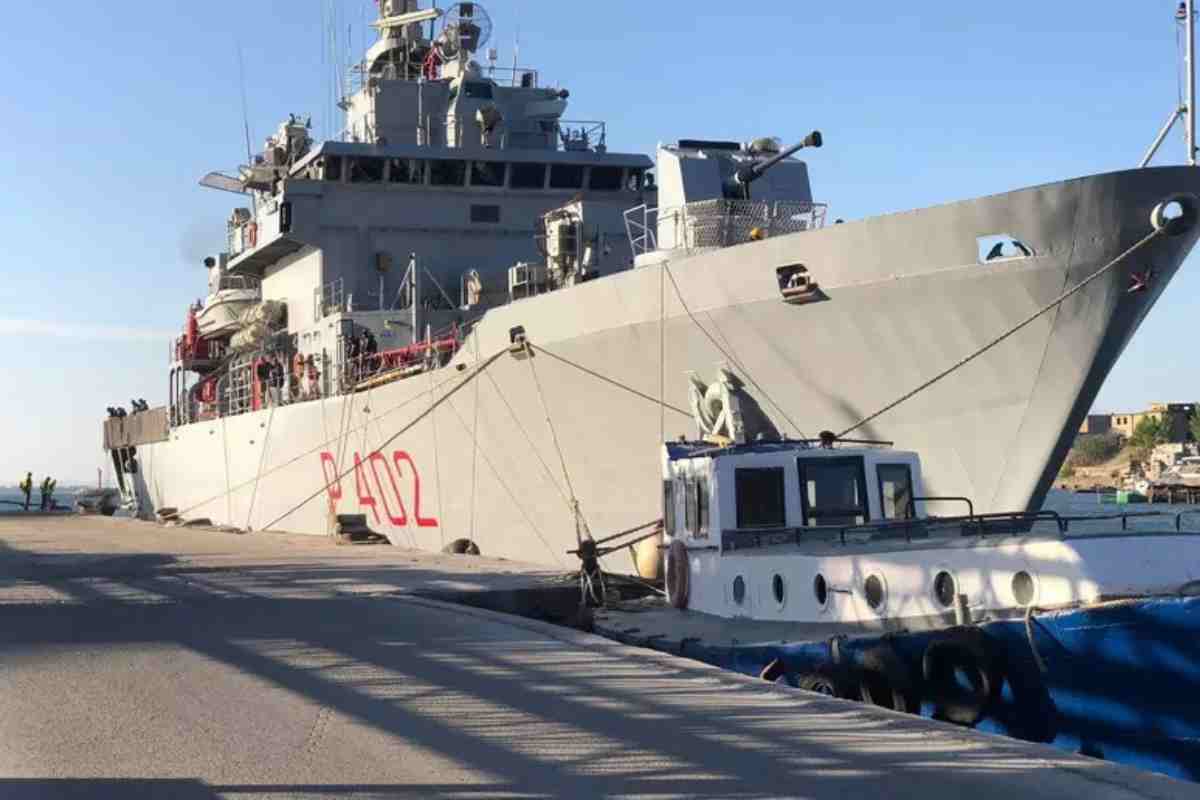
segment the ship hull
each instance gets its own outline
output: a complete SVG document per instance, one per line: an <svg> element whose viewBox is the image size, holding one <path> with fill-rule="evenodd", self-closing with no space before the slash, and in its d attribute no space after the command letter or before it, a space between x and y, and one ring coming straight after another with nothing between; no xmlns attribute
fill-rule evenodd
<svg viewBox="0 0 1200 800"><path fill-rule="evenodd" d="M487 555L567 566L581 525L598 537L660 517L659 442L692 434L685 372L708 377L723 364L747 381L748 396L789 436L843 430L890 404L974 352L983 354L858 429L856 436L887 439L921 454L927 491L934 496L970 496L978 512L1039 507L1080 424L1120 352L1195 243L1196 226L1176 236L1160 235L994 346L988 346L1099 270L1151 232L1151 210L1176 192L1200 194L1200 170L1182 167L1133 170L1073 180L710 251L674 254L663 264L641 267L493 310L483 317L449 367L363 392L173 428L168 441L142 446L136 488L143 511L171 505L186 515L240 527L328 534L337 513L366 513L368 524L396 544L434 550L468 537ZM803 263L824 294L819 301L798 305L783 302L776 269ZM1009 234L1033 248L1033 257L979 263L977 236ZM606 558L609 570L633 572L633 551L621 550ZM535 347L532 355L507 351L520 330ZM1148 276L1145 288L1131 292L1131 282Z"/></svg>

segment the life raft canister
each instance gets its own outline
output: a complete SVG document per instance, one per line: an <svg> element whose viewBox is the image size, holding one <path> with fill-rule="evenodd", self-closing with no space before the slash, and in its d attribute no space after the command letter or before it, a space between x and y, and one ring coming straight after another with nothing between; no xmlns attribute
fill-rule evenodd
<svg viewBox="0 0 1200 800"><path fill-rule="evenodd" d="M669 601L675 608L684 609L688 606L690 590L690 565L686 546L680 539L674 539L668 548L666 562L666 587Z"/></svg>

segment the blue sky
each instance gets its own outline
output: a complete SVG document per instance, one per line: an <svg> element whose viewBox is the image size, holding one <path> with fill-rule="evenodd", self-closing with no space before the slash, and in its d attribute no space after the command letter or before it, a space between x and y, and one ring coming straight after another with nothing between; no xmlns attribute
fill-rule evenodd
<svg viewBox="0 0 1200 800"><path fill-rule="evenodd" d="M599 4L497 0L485 4L494 18L502 65L519 30L522 61L571 91L570 118L608 120L611 149L652 153L657 142L689 137L746 139L769 134L792 140L817 127L827 143L808 157L816 197L829 203L832 216L852 219L1135 165L1177 98L1173 0L1070 2L752 3L654 3L613 0ZM25 469L85 480L101 463L98 420L108 404L127 404L132 394L160 403L166 396L166 337L181 324L186 305L204 291L202 257L221 248L225 218L236 198L196 187L197 178L211 169L231 170L245 158L237 46L243 46L250 125L256 146L287 112L311 113L319 128L328 121L327 0L220 0L183 4L132 0L123 3L15 4L7 12L0 68L9 78L0 99L0 152L6 153L6 191L0 193L0 238L8 252L0 288L0 346L4 350L0 411L7 430L0 456L0 483L13 483ZM1181 368L1191 334L1191 299L1200 287L1196 257L1181 272L1125 354L1098 398L1097 409L1135 408L1150 401L1200 399L1200 373ZM360 43L373 0L338 2L339 28ZM1178 163L1184 152L1180 133L1169 140L1157 163Z"/></svg>

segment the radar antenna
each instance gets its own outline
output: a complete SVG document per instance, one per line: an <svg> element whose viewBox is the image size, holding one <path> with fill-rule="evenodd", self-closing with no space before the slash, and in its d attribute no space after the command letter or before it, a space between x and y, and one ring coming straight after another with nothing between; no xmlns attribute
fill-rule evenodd
<svg viewBox="0 0 1200 800"><path fill-rule="evenodd" d="M489 14L481 4L472 2L459 2L448 8L442 17L443 28L435 43L442 60L449 61L469 57L478 51L490 40L493 28L493 24Z"/></svg>

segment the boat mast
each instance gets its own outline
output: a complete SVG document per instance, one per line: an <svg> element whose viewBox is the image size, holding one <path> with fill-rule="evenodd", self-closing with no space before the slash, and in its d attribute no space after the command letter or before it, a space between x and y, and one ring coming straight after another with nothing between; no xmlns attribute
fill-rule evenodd
<svg viewBox="0 0 1200 800"><path fill-rule="evenodd" d="M1195 138L1196 126L1194 113L1196 94L1195 71L1195 0L1183 0L1179 5L1175 16L1177 22L1183 22L1185 35L1185 56L1186 84L1185 95L1181 104L1172 111L1150 147L1139 164L1139 167L1146 167L1152 159L1180 116L1186 116L1185 125L1185 134L1187 154L1186 164L1196 166L1196 145Z"/></svg>

